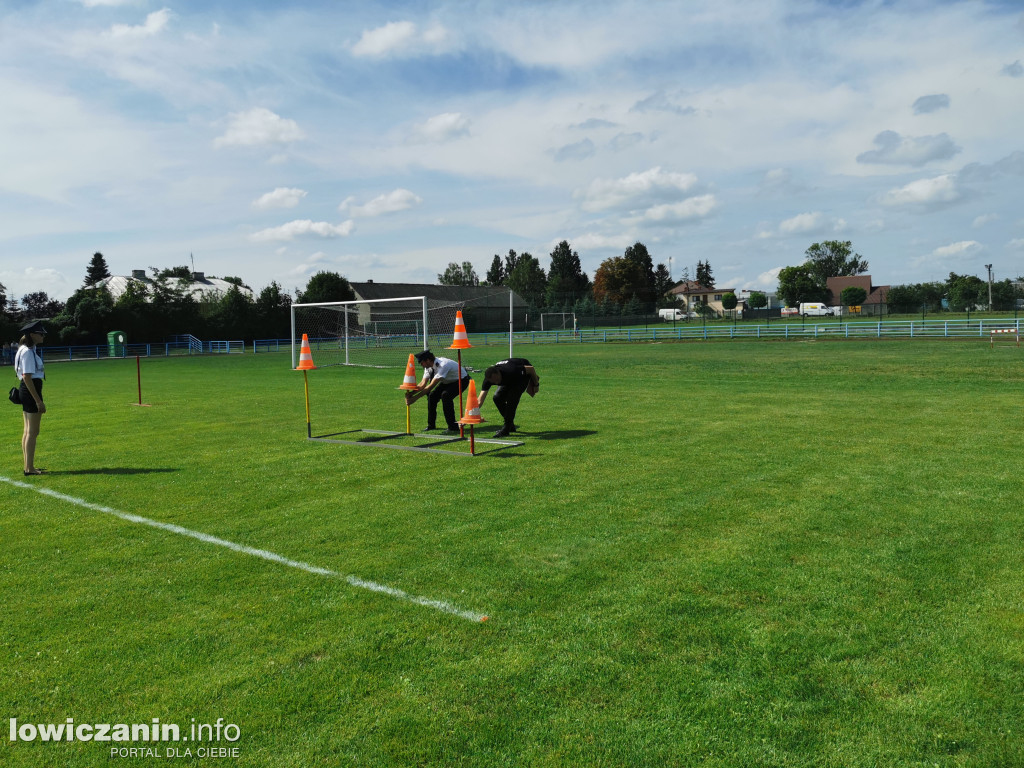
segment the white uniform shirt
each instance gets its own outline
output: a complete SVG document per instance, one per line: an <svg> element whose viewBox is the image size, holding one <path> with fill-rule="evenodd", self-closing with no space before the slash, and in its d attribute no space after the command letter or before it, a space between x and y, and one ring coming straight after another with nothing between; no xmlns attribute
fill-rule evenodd
<svg viewBox="0 0 1024 768"><path fill-rule="evenodd" d="M30 373L33 379L44 379L44 363L42 358L35 347L28 347L23 345L19 347L15 357L15 367L17 376L19 380L23 379L24 374Z"/></svg>
<svg viewBox="0 0 1024 768"><path fill-rule="evenodd" d="M436 357L432 367L433 373L432 380L441 379L443 383L455 383L469 375L465 368L461 368L455 360L441 357ZM461 377L458 373L461 372Z"/></svg>

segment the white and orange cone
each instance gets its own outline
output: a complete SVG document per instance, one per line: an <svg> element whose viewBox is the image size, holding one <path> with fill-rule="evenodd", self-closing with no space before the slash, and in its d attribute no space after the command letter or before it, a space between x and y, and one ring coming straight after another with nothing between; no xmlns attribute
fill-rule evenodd
<svg viewBox="0 0 1024 768"><path fill-rule="evenodd" d="M400 390L413 391L418 389L418 384L415 370L414 355L410 353L408 360L403 383L398 389Z"/></svg>
<svg viewBox="0 0 1024 768"><path fill-rule="evenodd" d="M461 310L456 313L453 343L448 349L466 349L472 347L468 340L468 337Z"/></svg>
<svg viewBox="0 0 1024 768"><path fill-rule="evenodd" d="M316 367L313 362L310 345L308 339L308 335L304 333L302 337L302 342L300 352L299 362L295 370L314 370Z"/></svg>
<svg viewBox="0 0 1024 768"><path fill-rule="evenodd" d="M483 423L487 421L480 416L480 404L476 392L475 382L471 379L468 387L467 406L467 412L459 421L460 424L466 424L470 425Z"/></svg>

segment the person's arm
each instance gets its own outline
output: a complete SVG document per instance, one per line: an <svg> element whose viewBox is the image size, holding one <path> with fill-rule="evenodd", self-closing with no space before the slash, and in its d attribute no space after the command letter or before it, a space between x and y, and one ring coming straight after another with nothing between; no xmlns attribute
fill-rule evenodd
<svg viewBox="0 0 1024 768"><path fill-rule="evenodd" d="M428 394L437 384L440 380L440 378L436 377L430 380L429 383L425 381L426 376L423 383L422 381L419 389L414 392L410 392L406 393L406 400L407 404L411 405L417 400Z"/></svg>
<svg viewBox="0 0 1024 768"><path fill-rule="evenodd" d="M524 371L530 378L532 384L535 388L539 386L539 376L535 369L532 365L524 365Z"/></svg>
<svg viewBox="0 0 1024 768"><path fill-rule="evenodd" d="M486 401L489 392L489 388L481 391L482 392L478 400L478 406L482 407Z"/></svg>
<svg viewBox="0 0 1024 768"><path fill-rule="evenodd" d="M30 372L26 372L23 376L23 380L28 391L31 396L35 401L39 412L41 414L46 412L46 407L35 386L34 381Z"/></svg>

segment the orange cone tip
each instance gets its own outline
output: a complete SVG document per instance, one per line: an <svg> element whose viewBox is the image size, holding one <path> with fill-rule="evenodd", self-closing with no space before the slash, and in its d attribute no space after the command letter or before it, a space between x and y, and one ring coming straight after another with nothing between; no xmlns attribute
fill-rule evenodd
<svg viewBox="0 0 1024 768"><path fill-rule="evenodd" d="M475 383L471 378L468 389L467 404L467 413L457 422L461 424L478 424L486 422L480 415L480 406L476 391Z"/></svg>
<svg viewBox="0 0 1024 768"><path fill-rule="evenodd" d="M299 360L296 370L312 370L317 368L313 362L311 351L308 339L308 335L304 333L302 337L302 341Z"/></svg>
<svg viewBox="0 0 1024 768"><path fill-rule="evenodd" d="M457 311L456 316L453 343L448 349L465 349L473 347L468 340L466 329L461 311Z"/></svg>
<svg viewBox="0 0 1024 768"><path fill-rule="evenodd" d="M414 355L410 353L408 360L403 383L398 389L410 391L418 389L417 379L416 377L415 370Z"/></svg>

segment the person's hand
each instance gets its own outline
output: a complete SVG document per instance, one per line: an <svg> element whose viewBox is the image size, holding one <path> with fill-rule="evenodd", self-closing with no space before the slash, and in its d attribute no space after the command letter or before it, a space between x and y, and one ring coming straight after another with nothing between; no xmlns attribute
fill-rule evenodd
<svg viewBox="0 0 1024 768"><path fill-rule="evenodd" d="M46 408L45 403L40 403L38 407L38 411L41 415L46 413Z"/></svg>

